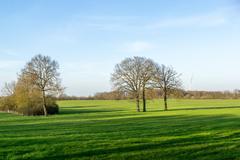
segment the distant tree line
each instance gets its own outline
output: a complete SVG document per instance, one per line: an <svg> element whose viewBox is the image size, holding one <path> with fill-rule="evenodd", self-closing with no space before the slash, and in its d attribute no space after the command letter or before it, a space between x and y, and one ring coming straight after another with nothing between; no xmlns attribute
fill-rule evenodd
<svg viewBox="0 0 240 160"><path fill-rule="evenodd" d="M240 90L237 90L237 89L233 91L184 91L180 97L184 98L193 99L240 99Z"/></svg>
<svg viewBox="0 0 240 160"><path fill-rule="evenodd" d="M70 96L66 94L63 94L56 98L58 100L122 100L131 99L131 97L126 93L118 91L111 91L109 92L101 92L94 94L96 95L90 96Z"/></svg>
<svg viewBox="0 0 240 160"><path fill-rule="evenodd" d="M19 114L28 115L45 115L58 113L58 106L56 102L54 97L64 89L61 86L58 70L59 67L57 62L53 60L47 56L37 55L31 59L31 61L27 63L18 76L18 80L16 82L6 83L4 88L2 90L4 96L0 99L0 111L14 112Z"/></svg>
<svg viewBox="0 0 240 160"><path fill-rule="evenodd" d="M175 91L170 94L169 93L169 98L176 99L240 99L240 90L228 91L188 91L181 89L176 89ZM118 90L114 91L104 92L99 92L92 96L69 96L65 94L61 95L62 96L57 97L57 100L130 100L134 99L133 95L130 94L126 92L116 91ZM146 99L148 100L163 99L163 92L159 89L146 89ZM141 99L142 95L140 95Z"/></svg>
<svg viewBox="0 0 240 160"><path fill-rule="evenodd" d="M187 91L179 89L180 90L176 90L169 95L169 98L176 99L240 99L240 90L228 91ZM119 91L111 91L109 92L101 92L94 95L95 96L86 97L84 98L89 98L93 100L93 99L98 100L124 100L133 99L135 98L131 96L126 93L119 92L119 94L116 94L114 93ZM152 100L160 98L163 99L163 93L161 90L157 89L147 89L146 92L146 99L148 100ZM79 97L79 101L80 100L84 97Z"/></svg>
<svg viewBox="0 0 240 160"><path fill-rule="evenodd" d="M58 100L94 100L95 99L94 96L71 96L66 94L62 94L59 96L55 98Z"/></svg>

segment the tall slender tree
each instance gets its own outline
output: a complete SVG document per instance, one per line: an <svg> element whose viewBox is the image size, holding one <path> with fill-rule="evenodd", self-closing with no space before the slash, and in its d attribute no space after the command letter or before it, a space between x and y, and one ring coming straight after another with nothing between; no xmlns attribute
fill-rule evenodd
<svg viewBox="0 0 240 160"><path fill-rule="evenodd" d="M164 103L165 110L168 110L168 106L167 101L169 94L173 91L181 87L182 83L181 84L180 74L179 74L171 67L163 65L159 65L157 63L155 67L154 82L154 86L161 89L163 93Z"/></svg>
<svg viewBox="0 0 240 160"><path fill-rule="evenodd" d="M142 93L143 107L143 112L146 112L146 89L149 85L149 83L153 78L154 77L155 63L154 64L153 60L145 58L141 58L141 77L142 81L141 79L142 84L141 85L142 89Z"/></svg>

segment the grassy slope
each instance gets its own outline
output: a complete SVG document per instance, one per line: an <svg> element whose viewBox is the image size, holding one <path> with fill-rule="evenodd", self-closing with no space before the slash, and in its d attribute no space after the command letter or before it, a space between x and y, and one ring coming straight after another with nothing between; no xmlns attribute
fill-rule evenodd
<svg viewBox="0 0 240 160"><path fill-rule="evenodd" d="M26 117L4 113L0 113L0 159L172 159L170 160L179 159L181 160L186 159L202 160L207 159L211 160L230 159L238 159L240 156L240 106L240 100L171 100L170 105L170 111L165 112L160 110L161 104L157 101L149 101L149 112L145 113L136 113L134 103L129 101L65 101L59 102L61 109L61 114L47 117Z"/></svg>

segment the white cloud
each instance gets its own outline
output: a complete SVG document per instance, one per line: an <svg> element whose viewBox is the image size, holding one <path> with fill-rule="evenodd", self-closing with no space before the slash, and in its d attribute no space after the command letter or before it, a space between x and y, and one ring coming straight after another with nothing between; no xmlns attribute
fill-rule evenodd
<svg viewBox="0 0 240 160"><path fill-rule="evenodd" d="M136 53L148 51L154 48L154 45L148 42L140 41L135 41L137 42L130 43L126 45L125 50L128 52Z"/></svg>

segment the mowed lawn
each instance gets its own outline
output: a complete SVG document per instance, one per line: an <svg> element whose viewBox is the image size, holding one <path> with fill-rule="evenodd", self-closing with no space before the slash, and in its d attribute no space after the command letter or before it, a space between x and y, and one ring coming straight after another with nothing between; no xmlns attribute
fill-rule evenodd
<svg viewBox="0 0 240 160"><path fill-rule="evenodd" d="M169 111L162 111L163 104L156 100L154 101L148 101L148 112L144 113L137 113L135 110L135 103L132 101L60 101L60 114L46 117L32 117L22 116L4 113L0 113L0 158L5 160L10 159L42 159L46 160L53 159L120 159L145 159L149 160L153 159L186 160L203 160L240 159L240 100L170 100L169 107Z"/></svg>

